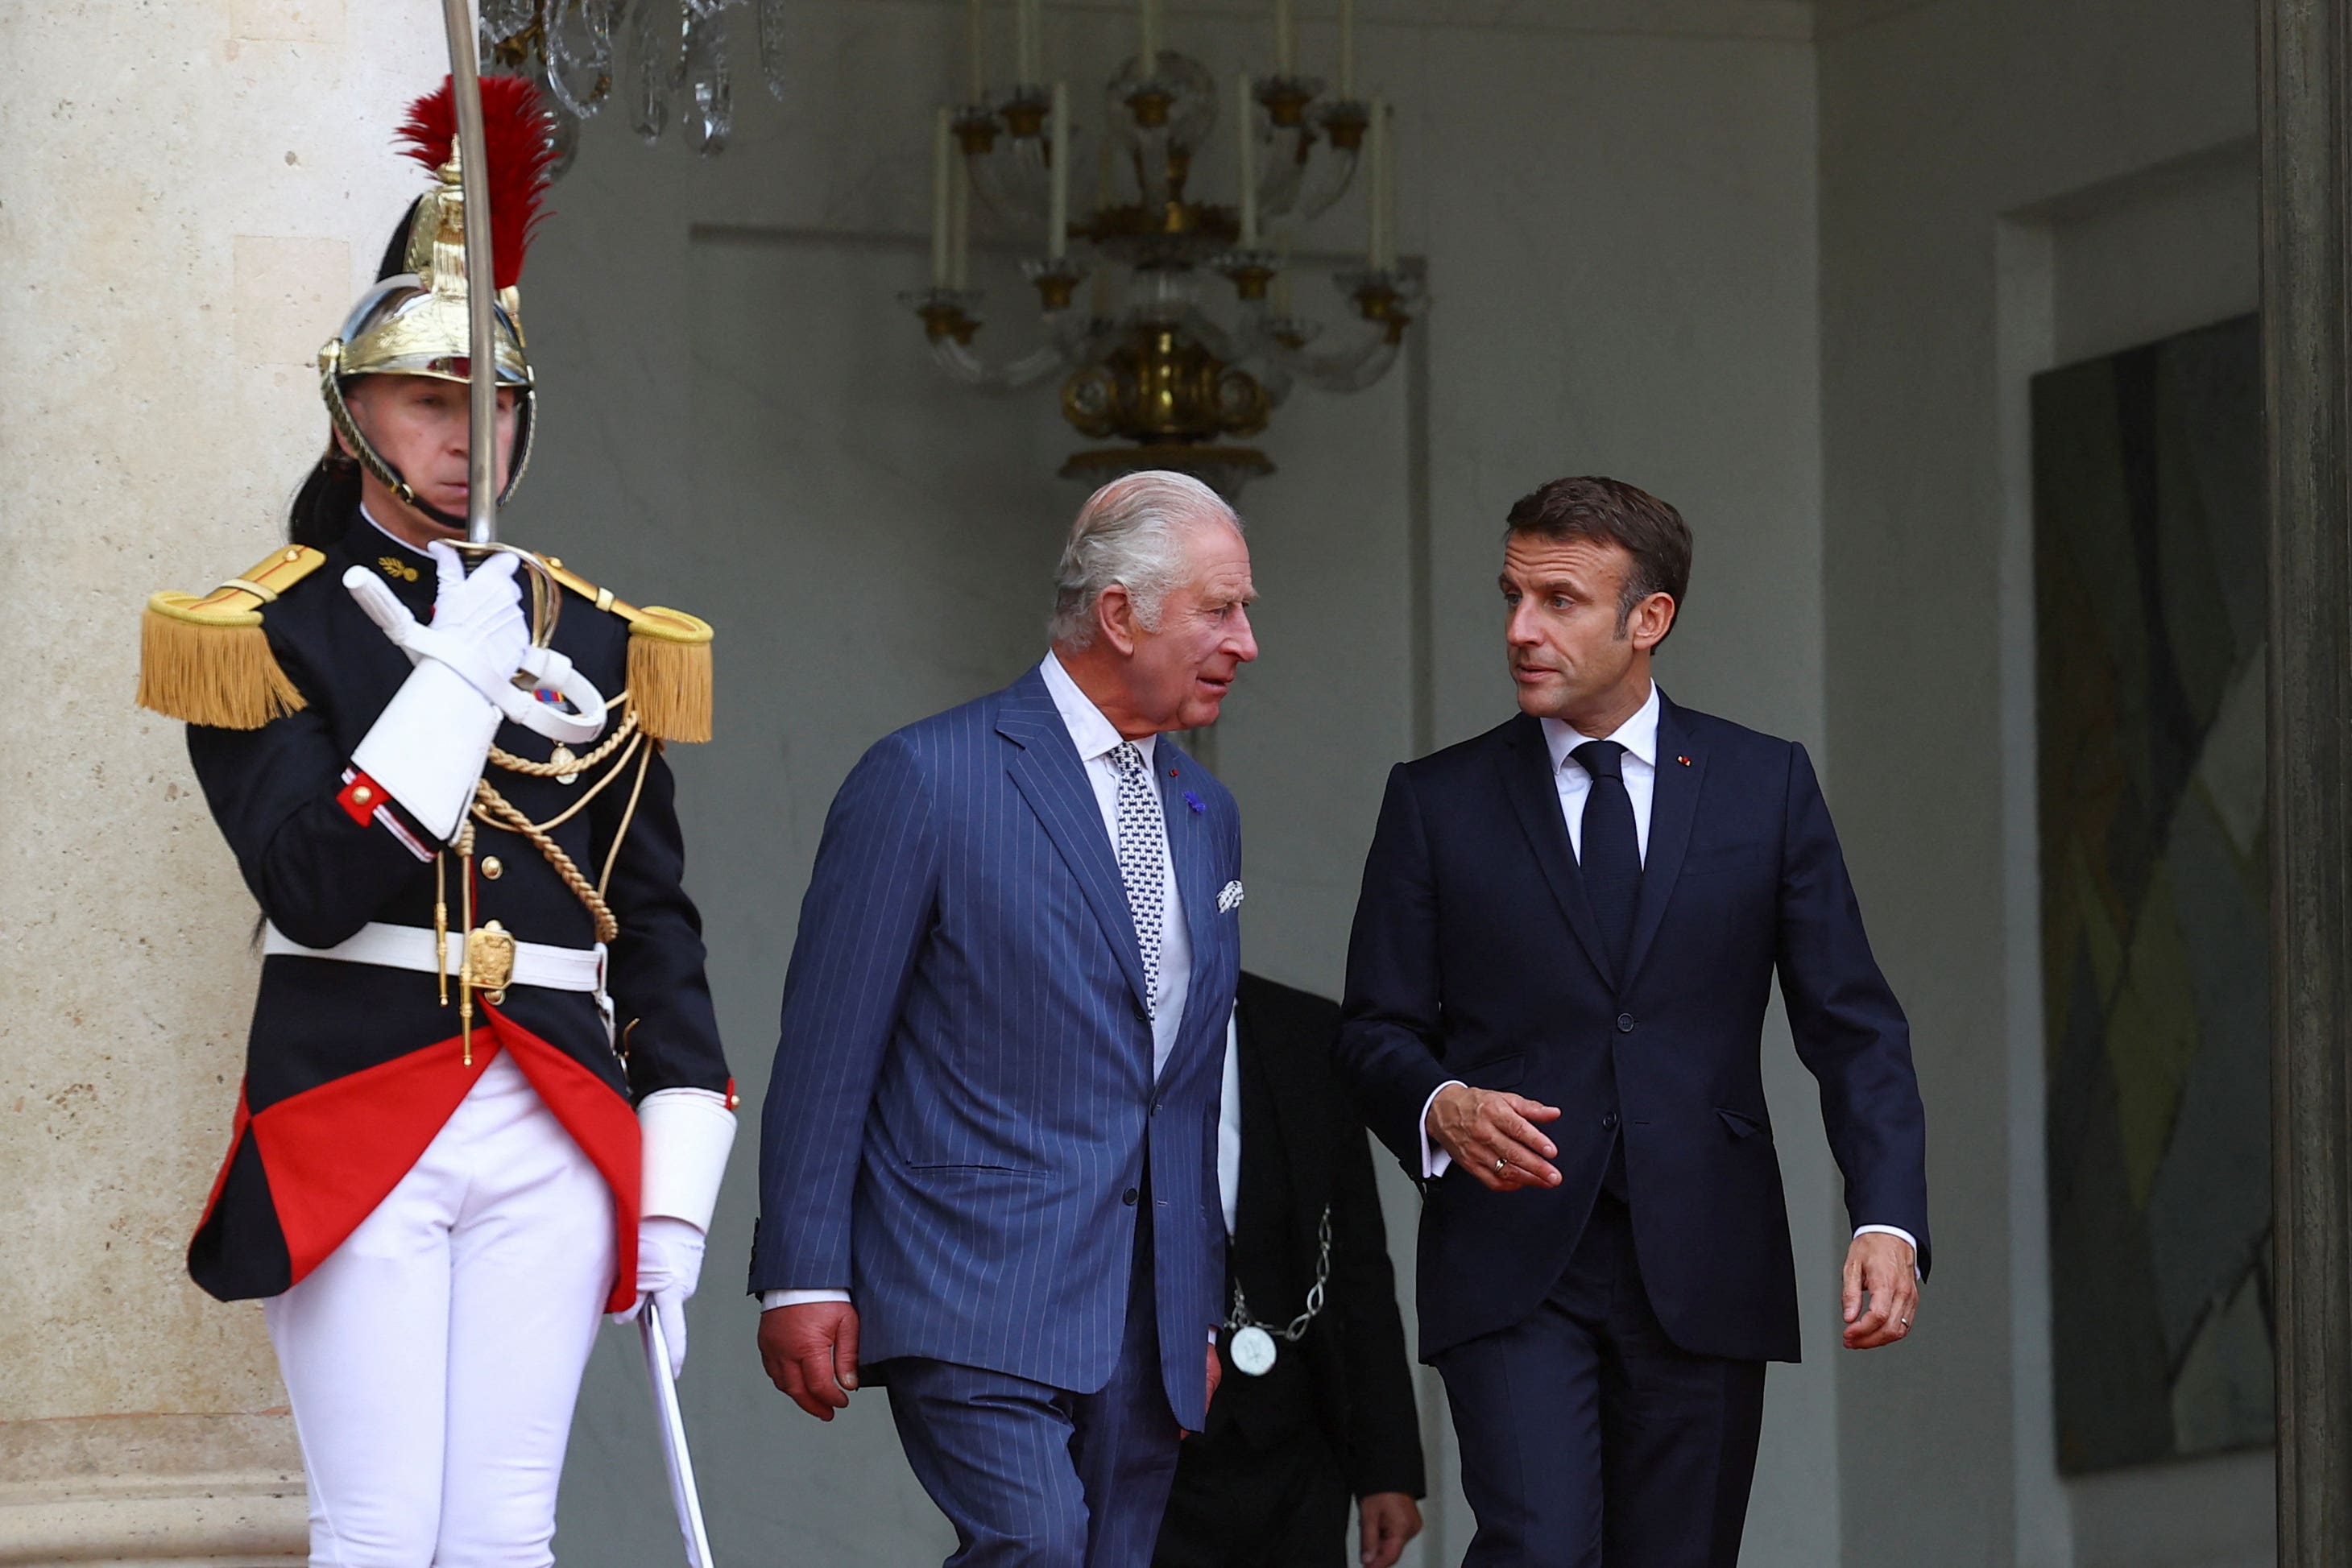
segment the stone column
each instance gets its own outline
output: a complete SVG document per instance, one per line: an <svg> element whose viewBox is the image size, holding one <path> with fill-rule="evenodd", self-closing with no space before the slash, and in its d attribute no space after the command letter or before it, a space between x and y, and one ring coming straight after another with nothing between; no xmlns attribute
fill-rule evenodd
<svg viewBox="0 0 2352 1568"><path fill-rule="evenodd" d="M421 173L390 146L401 107L446 70L433 0L239 0L126 8L100 0L48 0L0 8L0 564L10 602L0 630L9 694L0 721L0 1563L150 1560L263 1562L302 1552L305 1511L298 1452L256 1305L215 1303L185 1281L181 1257L230 1130L255 974L253 905L196 793L177 727L131 707L140 606L153 589L202 590L250 566L282 538L286 500L326 438L309 362L373 269Z"/></svg>
<svg viewBox="0 0 2352 1568"><path fill-rule="evenodd" d="M2286 1568L2333 1568L2352 1559L2352 350L2347 305L2352 305L2352 153L2346 121L2352 110L2352 0L2265 0L2262 44L2263 343L2271 521L2269 762L2272 813L2274 1185L2279 1420L2279 1561Z"/></svg>

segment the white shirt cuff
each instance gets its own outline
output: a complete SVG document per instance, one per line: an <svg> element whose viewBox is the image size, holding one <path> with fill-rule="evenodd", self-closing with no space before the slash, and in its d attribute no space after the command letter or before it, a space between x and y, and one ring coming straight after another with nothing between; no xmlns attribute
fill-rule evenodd
<svg viewBox="0 0 2352 1568"><path fill-rule="evenodd" d="M835 1289L813 1290L771 1290L761 1294L761 1308L763 1312L779 1308L820 1302L850 1303L851 1298L847 1291Z"/></svg>
<svg viewBox="0 0 2352 1568"><path fill-rule="evenodd" d="M1861 1226L1853 1233L1855 1239L1866 1234L1885 1234L1899 1239L1911 1248L1915 1255L1915 1276L1924 1281L1924 1275L1920 1273L1916 1261L1919 1250L1916 1239L1909 1231L1897 1227L1873 1224Z"/></svg>
<svg viewBox="0 0 2352 1568"><path fill-rule="evenodd" d="M1419 1125L1420 1146L1422 1157L1422 1172L1424 1179L1434 1179L1444 1175L1453 1163L1452 1155L1440 1146L1433 1145L1429 1135L1428 1122L1430 1111L1438 1094L1450 1086L1467 1086L1457 1080L1448 1080L1433 1090L1422 1110Z"/></svg>

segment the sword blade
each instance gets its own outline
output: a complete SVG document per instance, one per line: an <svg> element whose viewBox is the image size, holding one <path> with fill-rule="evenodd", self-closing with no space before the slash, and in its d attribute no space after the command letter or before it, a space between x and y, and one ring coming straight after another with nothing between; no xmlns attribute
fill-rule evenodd
<svg viewBox="0 0 2352 1568"><path fill-rule="evenodd" d="M469 339L469 466L467 539L476 545L493 544L497 538L496 366L493 314L495 276L488 206L486 138L479 90L476 26L471 0L443 0L459 145Z"/></svg>
<svg viewBox="0 0 2352 1568"><path fill-rule="evenodd" d="M670 1358L658 1314L650 1300L645 1303L638 1320L674 1504L688 1568L713 1568L712 1555L702 1512L680 1406L670 1370Z"/></svg>

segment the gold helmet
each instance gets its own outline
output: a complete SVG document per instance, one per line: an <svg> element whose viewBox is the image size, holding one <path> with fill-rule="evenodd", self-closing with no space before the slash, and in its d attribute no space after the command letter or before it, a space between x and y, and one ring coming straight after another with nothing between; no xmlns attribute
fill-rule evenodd
<svg viewBox="0 0 2352 1568"><path fill-rule="evenodd" d="M332 424L360 463L405 503L449 527L465 525L424 501L362 433L343 395L347 381L373 374L408 374L466 382L471 368L463 211L453 89L446 80L437 91L415 101L398 134L409 155L433 172L436 183L414 205L388 256L384 275L356 304L337 333L320 351L320 388ZM550 119L530 82L516 78L484 78L480 83L488 153L495 298L496 382L518 393L517 447L500 504L512 496L529 465L535 390L520 322L518 284L529 239L539 219L552 153Z"/></svg>

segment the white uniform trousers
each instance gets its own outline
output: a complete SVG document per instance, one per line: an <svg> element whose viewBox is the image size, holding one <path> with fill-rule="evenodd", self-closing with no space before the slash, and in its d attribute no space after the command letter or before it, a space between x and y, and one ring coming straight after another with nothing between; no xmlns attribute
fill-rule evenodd
<svg viewBox="0 0 2352 1568"><path fill-rule="evenodd" d="M502 1051L409 1173L365 1221L303 1281L266 1303L266 1317L289 1396L309 1477L311 1568L545 1568L551 1563L557 1490L576 1397L615 1265L611 1189Z"/></svg>

